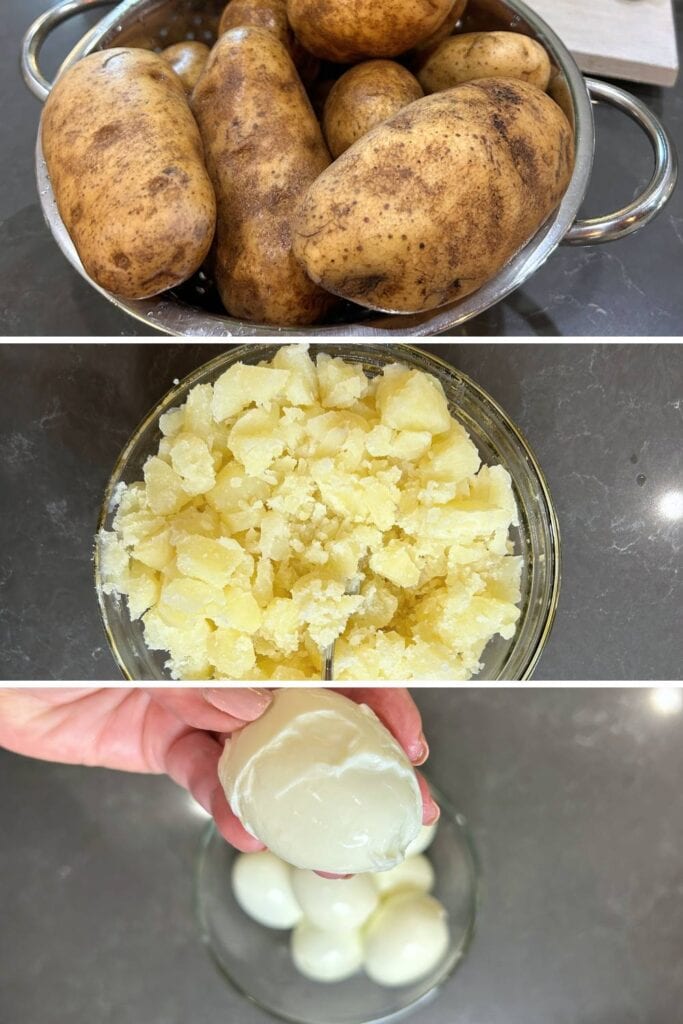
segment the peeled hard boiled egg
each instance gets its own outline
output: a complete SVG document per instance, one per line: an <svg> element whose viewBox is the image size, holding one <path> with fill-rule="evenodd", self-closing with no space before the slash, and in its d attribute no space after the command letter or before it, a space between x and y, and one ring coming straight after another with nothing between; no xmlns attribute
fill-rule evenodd
<svg viewBox="0 0 683 1024"><path fill-rule="evenodd" d="M303 920L296 928L292 934L290 949L293 961L300 973L312 980L322 982L337 982L349 977L358 971L361 966L363 958L363 947L359 930L335 931L322 930L307 920Z"/></svg>
<svg viewBox="0 0 683 1024"><path fill-rule="evenodd" d="M357 875L347 879L329 879L321 877L310 870L295 869L292 874L292 884L295 895L306 918L319 928L329 930L350 930L361 926L370 916L378 904L378 893L371 877L365 874Z"/></svg>
<svg viewBox="0 0 683 1024"><path fill-rule="evenodd" d="M413 892L399 892L386 900L369 921L365 933L365 946L364 967L369 977L378 984L386 986L398 986L408 984L424 976L437 965L448 949L449 935L445 909L437 900L430 896Z"/></svg>
<svg viewBox="0 0 683 1024"><path fill-rule="evenodd" d="M234 861L232 872L232 886L235 899L246 914L265 926L276 929L288 929L293 927L302 919L302 911L296 900L292 887L290 867L269 851L248 854L240 854Z"/></svg>
<svg viewBox="0 0 683 1024"><path fill-rule="evenodd" d="M390 871L378 873L372 876L374 884L377 890L383 897L398 891L415 891L425 893L431 891L434 884L434 870L427 858L421 855L408 858Z"/></svg>
<svg viewBox="0 0 683 1024"><path fill-rule="evenodd" d="M243 826L282 859L297 867L342 874L386 870L401 862L410 843L417 837L421 827L422 803L415 773L404 751L371 710L329 690L292 688L276 690L268 710L227 742L217 770L229 804Z"/></svg>
<svg viewBox="0 0 683 1024"><path fill-rule="evenodd" d="M414 856L422 853L431 845L436 833L438 822L431 825L422 825L418 834L415 839L411 841L406 851L406 857Z"/></svg>

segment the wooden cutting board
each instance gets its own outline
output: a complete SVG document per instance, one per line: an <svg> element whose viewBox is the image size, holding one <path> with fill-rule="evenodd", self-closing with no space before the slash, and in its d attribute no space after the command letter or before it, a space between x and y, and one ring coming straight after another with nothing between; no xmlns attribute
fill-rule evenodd
<svg viewBox="0 0 683 1024"><path fill-rule="evenodd" d="M572 52L583 71L603 76L661 85L674 85L679 69L672 0L526 0L528 5L539 13L558 34Z"/></svg>

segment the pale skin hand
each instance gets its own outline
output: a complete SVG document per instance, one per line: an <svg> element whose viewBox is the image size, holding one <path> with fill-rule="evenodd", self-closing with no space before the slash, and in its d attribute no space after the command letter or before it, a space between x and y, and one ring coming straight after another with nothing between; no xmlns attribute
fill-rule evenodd
<svg viewBox="0 0 683 1024"><path fill-rule="evenodd" d="M272 698L270 691L263 689L235 688L210 689L20 688L0 690L0 745L15 752L43 760L166 775L188 790L205 810L212 815L221 835L241 852L255 852L265 847L245 830L230 809L217 777L217 765L226 736L264 713ZM362 688L339 690L344 696L369 705L401 744L413 764L422 764L429 755L418 710L407 690ZM417 773L423 799L423 820L427 825L438 819L439 811L421 774Z"/></svg>

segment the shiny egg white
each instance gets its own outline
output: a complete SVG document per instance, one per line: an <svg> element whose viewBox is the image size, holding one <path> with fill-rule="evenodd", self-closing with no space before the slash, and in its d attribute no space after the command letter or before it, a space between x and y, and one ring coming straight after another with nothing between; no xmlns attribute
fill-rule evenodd
<svg viewBox="0 0 683 1024"><path fill-rule="evenodd" d="M384 901L370 920L365 930L364 968L369 977L378 984L391 987L409 984L425 976L438 965L448 950L449 933L445 909L436 899L428 895L412 892L399 892Z"/></svg>
<svg viewBox="0 0 683 1024"><path fill-rule="evenodd" d="M338 982L350 977L360 969L363 961L363 945L359 929L343 931L329 931L318 928L304 918L294 930L291 937L290 948L293 963L300 973L311 980L326 983Z"/></svg>
<svg viewBox="0 0 683 1024"><path fill-rule="evenodd" d="M330 931L344 931L360 927L372 914L379 902L378 892L371 876L367 874L360 874L349 878L331 879L322 877L311 871L304 869L295 869L292 873L292 885L295 896L306 918L318 928Z"/></svg>
<svg viewBox="0 0 683 1024"><path fill-rule="evenodd" d="M233 893L238 904L246 914L261 924L273 929L288 929L294 927L302 919L302 912L293 891L290 866L268 851L248 854L240 854L234 861L231 878Z"/></svg>
<svg viewBox="0 0 683 1024"><path fill-rule="evenodd" d="M430 892L434 884L434 870L430 862L422 855L417 855L406 859L403 863L388 871L375 873L372 877L375 887L382 898L399 891L415 891L425 893Z"/></svg>

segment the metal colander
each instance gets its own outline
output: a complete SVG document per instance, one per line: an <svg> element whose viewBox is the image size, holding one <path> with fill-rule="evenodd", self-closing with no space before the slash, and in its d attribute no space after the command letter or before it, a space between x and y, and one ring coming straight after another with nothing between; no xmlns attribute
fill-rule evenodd
<svg viewBox="0 0 683 1024"><path fill-rule="evenodd" d="M401 336L431 336L453 328L486 311L524 283L541 266L561 243L579 245L613 241L642 228L662 209L675 189L677 162L673 144L665 128L645 105L623 90L606 83L583 78L572 56L549 26L520 0L470 0L465 19L466 30L498 29L519 31L539 40L549 52L554 68L553 94L575 126L576 162L572 179L560 207L497 276L473 294L449 306L416 315L378 315L348 304L336 321L307 328L277 328L233 319L223 311L212 283L203 271L179 288L148 300L126 301L97 286L86 274L58 213L42 153L39 133L36 150L37 183L44 215L58 245L79 273L121 310L168 335L216 337L313 336L395 338ZM576 220L589 184L593 163L595 136L591 102L608 102L636 121L651 141L655 157L655 170L649 183L632 203L615 213L588 220ZM123 0L79 41L63 63L60 73L90 52L116 46L138 46L157 50L187 38L212 42L225 0ZM111 5L110 0L62 0L33 23L22 42L22 71L30 90L43 101L51 88L38 67L39 50L50 31L65 19L95 7Z"/></svg>

